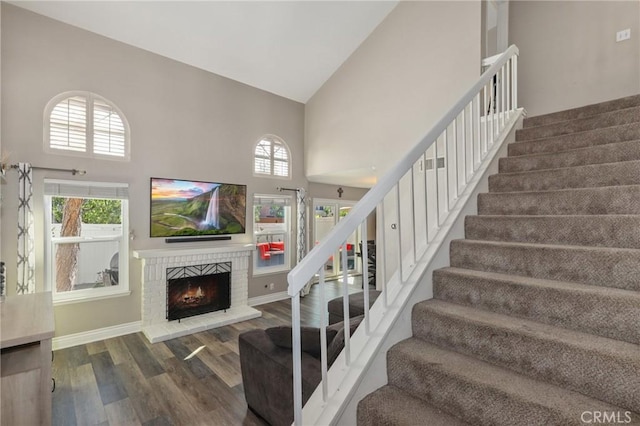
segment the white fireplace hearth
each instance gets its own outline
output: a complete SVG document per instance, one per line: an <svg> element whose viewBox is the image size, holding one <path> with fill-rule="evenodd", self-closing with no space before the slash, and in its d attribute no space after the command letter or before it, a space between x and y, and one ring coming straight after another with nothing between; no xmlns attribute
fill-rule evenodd
<svg viewBox="0 0 640 426"><path fill-rule="evenodd" d="M254 247L250 245L227 245L218 247L186 248L138 250L133 252L133 256L142 261L142 331L150 342L154 343L262 316L261 312L248 305L248 285L249 259ZM167 321L167 268L219 263L231 262L231 307L225 311L218 311L172 321Z"/></svg>

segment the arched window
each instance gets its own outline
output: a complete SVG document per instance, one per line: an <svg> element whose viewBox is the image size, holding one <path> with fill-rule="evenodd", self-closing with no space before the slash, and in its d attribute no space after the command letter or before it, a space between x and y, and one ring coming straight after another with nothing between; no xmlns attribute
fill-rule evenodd
<svg viewBox="0 0 640 426"><path fill-rule="evenodd" d="M284 141L276 136L265 136L260 139L255 148L254 155L254 175L259 176L270 176L284 178L291 178L290 150Z"/></svg>
<svg viewBox="0 0 640 426"><path fill-rule="evenodd" d="M87 92L65 92L53 98L47 105L45 109L45 125L44 144L45 151L60 154L81 155L96 158L105 158L129 161L130 145L129 126L121 111L111 102L98 95Z"/></svg>

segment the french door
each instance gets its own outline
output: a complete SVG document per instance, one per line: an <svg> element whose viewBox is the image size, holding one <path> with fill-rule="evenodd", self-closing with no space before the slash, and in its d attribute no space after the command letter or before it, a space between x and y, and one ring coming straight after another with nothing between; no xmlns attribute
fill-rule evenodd
<svg viewBox="0 0 640 426"><path fill-rule="evenodd" d="M314 244L318 244L333 228L336 224L350 212L355 203L351 201L322 199L314 199L313 205L314 219L313 224L314 240ZM349 236L344 246L333 254L325 263L325 277L332 278L343 275L346 267L347 274L357 274L361 273L362 269L359 246L361 229L359 228ZM343 264L342 250L347 250L347 259L346 264Z"/></svg>

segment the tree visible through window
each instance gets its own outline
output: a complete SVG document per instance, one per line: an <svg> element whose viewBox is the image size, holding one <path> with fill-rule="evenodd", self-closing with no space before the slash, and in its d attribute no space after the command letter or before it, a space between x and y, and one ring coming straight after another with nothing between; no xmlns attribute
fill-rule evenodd
<svg viewBox="0 0 640 426"><path fill-rule="evenodd" d="M73 198L51 197L52 224L60 224L60 237L82 237L82 224L111 225L118 225L122 224L121 215L122 208L120 200L112 200ZM56 292L72 291L77 282L78 268L78 262L80 251L80 243L58 244L55 261L56 269ZM102 287L107 279L117 285L118 280L110 276L105 278L101 275L102 283L96 276L96 281Z"/></svg>
<svg viewBox="0 0 640 426"><path fill-rule="evenodd" d="M128 291L128 235L127 204L128 192L125 184L116 184L45 180L45 206L47 210L46 220L47 274L48 287L53 291L55 300L78 299Z"/></svg>
<svg viewBox="0 0 640 426"><path fill-rule="evenodd" d="M80 251L79 243L61 244L56 251L56 291L61 292L72 290L74 284L77 276L79 249ZM70 198L65 200L60 198L54 198L58 205L62 204L60 225L61 223L60 237L80 237L82 218L81 213L84 200L80 198Z"/></svg>
<svg viewBox="0 0 640 426"><path fill-rule="evenodd" d="M254 174L288 178L290 177L290 157L289 150L284 141L274 136L264 137L257 143L254 154Z"/></svg>

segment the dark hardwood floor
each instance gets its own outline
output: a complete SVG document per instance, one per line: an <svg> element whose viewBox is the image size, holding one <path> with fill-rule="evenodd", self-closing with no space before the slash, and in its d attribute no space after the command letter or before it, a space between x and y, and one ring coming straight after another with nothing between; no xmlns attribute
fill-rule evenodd
<svg viewBox="0 0 640 426"><path fill-rule="evenodd" d="M55 351L53 363L53 376L57 385L53 397L53 426L90 425L262 425L266 423L248 409L245 401L238 352L238 335L246 330L290 324L291 311L289 299L259 306L262 317L154 344L149 343L142 332ZM301 311L302 325L319 326L319 287L314 285L310 294L301 299ZM342 295L341 283L327 282L326 301ZM195 357L185 361L185 357L201 346L206 346ZM359 283L348 287L351 293L361 291Z"/></svg>

